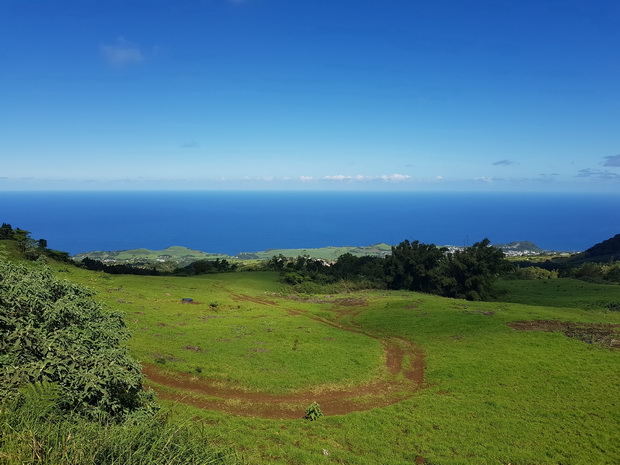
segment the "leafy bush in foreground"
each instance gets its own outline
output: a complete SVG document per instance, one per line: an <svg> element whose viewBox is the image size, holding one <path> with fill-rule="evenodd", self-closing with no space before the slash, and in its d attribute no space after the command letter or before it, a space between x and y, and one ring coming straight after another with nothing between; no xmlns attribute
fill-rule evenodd
<svg viewBox="0 0 620 465"><path fill-rule="evenodd" d="M122 418L137 410L150 411L156 409L150 394L143 391L139 364L127 355L127 350L122 344L129 335L119 313L105 311L102 305L93 300L91 291L74 284L56 279L47 267L19 265L7 262L0 265L0 399L16 398L20 387L30 383L43 382L56 383L60 392L58 406L65 411L75 411L93 418Z"/></svg>

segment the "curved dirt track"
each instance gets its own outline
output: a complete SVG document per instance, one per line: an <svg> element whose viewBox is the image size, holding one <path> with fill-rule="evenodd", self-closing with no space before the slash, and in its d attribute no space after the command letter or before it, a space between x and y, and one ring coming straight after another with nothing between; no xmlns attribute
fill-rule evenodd
<svg viewBox="0 0 620 465"><path fill-rule="evenodd" d="M222 385L221 381L209 380L185 373L165 373L155 365L143 364L143 372L160 398L171 400L210 410L216 410L238 415L277 419L291 419L303 417L309 404L318 401L324 414L335 415L361 411L393 404L410 397L424 386L424 356L420 348L409 341L399 338L382 338L356 327L346 326L335 321L319 318L299 310L283 309L294 315L300 315L345 331L357 333L381 341L385 351L385 366L390 375L389 380L379 380L356 386L339 389L296 392L288 394L277 395L261 392L248 392L231 385ZM265 305L279 306L276 302L256 297L241 295L234 295L235 300L248 301ZM354 309L339 307L339 317L354 316L362 311L358 308Z"/></svg>

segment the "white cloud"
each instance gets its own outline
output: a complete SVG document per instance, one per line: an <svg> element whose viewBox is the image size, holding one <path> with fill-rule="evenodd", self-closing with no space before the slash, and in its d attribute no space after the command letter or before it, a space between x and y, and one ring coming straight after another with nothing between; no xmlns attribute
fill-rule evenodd
<svg viewBox="0 0 620 465"><path fill-rule="evenodd" d="M337 175L332 175L324 176L323 179L329 181L352 182L370 182L374 181L393 182L398 182L410 180L412 176L400 174L374 176L354 175L356 176L339 174Z"/></svg>
<svg viewBox="0 0 620 465"><path fill-rule="evenodd" d="M399 174L393 174L391 175L384 175L380 176L380 179L387 182L399 182L406 181L411 179L411 176L407 175Z"/></svg>
<svg viewBox="0 0 620 465"><path fill-rule="evenodd" d="M329 176L325 176L324 179L330 181L348 181L352 180L352 177L351 176L339 175L327 175Z"/></svg>
<svg viewBox="0 0 620 465"><path fill-rule="evenodd" d="M104 58L109 65L115 67L122 67L127 65L138 64L145 60L144 56L137 45L124 39L123 37L118 37L114 45L103 45L101 48L101 52Z"/></svg>
<svg viewBox="0 0 620 465"><path fill-rule="evenodd" d="M277 179L272 176L257 177L253 177L245 176L242 181L253 181L266 182L270 182L277 181Z"/></svg>
<svg viewBox="0 0 620 465"><path fill-rule="evenodd" d="M311 182L315 180L316 179L312 176L300 176L300 178L299 178L301 182Z"/></svg>

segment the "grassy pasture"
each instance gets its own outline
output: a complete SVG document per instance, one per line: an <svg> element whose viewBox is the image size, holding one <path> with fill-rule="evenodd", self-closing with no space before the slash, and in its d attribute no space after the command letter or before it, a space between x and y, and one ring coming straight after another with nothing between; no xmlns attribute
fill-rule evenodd
<svg viewBox="0 0 620 465"><path fill-rule="evenodd" d="M196 378L211 378L255 392L284 393L368 383L372 378L387 378L383 348L378 338L401 338L419 345L425 353L425 388L404 400L389 406L324 417L317 421L268 419L251 416L238 416L170 401L163 401L182 422L192 417L198 426L208 426L210 443L238 450L248 463L304 464L329 463L364 464L480 464L545 465L616 464L620 462L620 352L555 333L514 331L506 323L519 320L550 319L588 323L620 323L620 314L591 304L599 300L615 300L618 288L564 280L504 282L507 302L474 303L406 292L373 291L331 296L316 295L291 297L272 273L238 273L185 278L169 277L112 276L71 268L61 275L98 290L99 298L115 309L123 310L132 332L131 350L139 359L172 373L191 372ZM186 296L201 303L187 306L179 302ZM357 327L365 335L346 330Z"/></svg>
<svg viewBox="0 0 620 465"><path fill-rule="evenodd" d="M244 390L283 393L312 387L316 389L360 384L385 375L381 342L363 335L340 330L297 314L296 310L301 306L321 314L318 304L302 304L292 301L276 303L281 287L276 281L276 274L271 272L235 273L184 278L174 277L155 277L151 279L130 275L125 276L91 273L71 268L71 277L99 291L98 297L110 306L126 313L125 321L134 334L128 345L140 361L156 365L167 371L192 373L197 377L207 376L211 379L232 384ZM193 304L182 304L182 298L193 298Z"/></svg>
<svg viewBox="0 0 620 465"><path fill-rule="evenodd" d="M342 255L348 253L357 256L383 256L387 253L391 252L391 246L386 244L381 243L376 245L358 247L358 246L325 247L319 248L293 249L270 249L263 251L248 253L255 258L262 260L267 260L280 254L287 257L309 256L313 258L328 260L335 260ZM246 254L238 254L242 256Z"/></svg>
<svg viewBox="0 0 620 465"><path fill-rule="evenodd" d="M613 308L617 305L620 311L620 285L597 284L569 278L561 278L559 279L535 280L500 280L497 287L503 293L501 300L511 302L552 307L562 307L601 310Z"/></svg>

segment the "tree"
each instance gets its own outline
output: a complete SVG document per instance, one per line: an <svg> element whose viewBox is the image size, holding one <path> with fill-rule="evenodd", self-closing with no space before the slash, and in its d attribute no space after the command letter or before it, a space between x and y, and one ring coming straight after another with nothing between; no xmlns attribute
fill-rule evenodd
<svg viewBox="0 0 620 465"><path fill-rule="evenodd" d="M502 250L491 246L489 240L486 238L472 246L447 255L439 271L441 286L441 294L448 297L463 298L470 300L484 300L494 296L493 285L500 273L507 271L510 267Z"/></svg>
<svg viewBox="0 0 620 465"><path fill-rule="evenodd" d="M288 260L284 255L280 254L276 256L275 255L265 263L266 268L278 271L282 271L284 268Z"/></svg>
<svg viewBox="0 0 620 465"><path fill-rule="evenodd" d="M13 229L11 225L6 223L2 223L0 227L0 240L13 240Z"/></svg>
<svg viewBox="0 0 620 465"><path fill-rule="evenodd" d="M385 259L385 277L388 287L394 289L404 289L423 292L433 293L437 293L438 289L438 278L436 272L437 267L444 257L446 250L445 248L439 248L433 244L423 244L418 241L410 242L406 240L392 248L392 254Z"/></svg>

